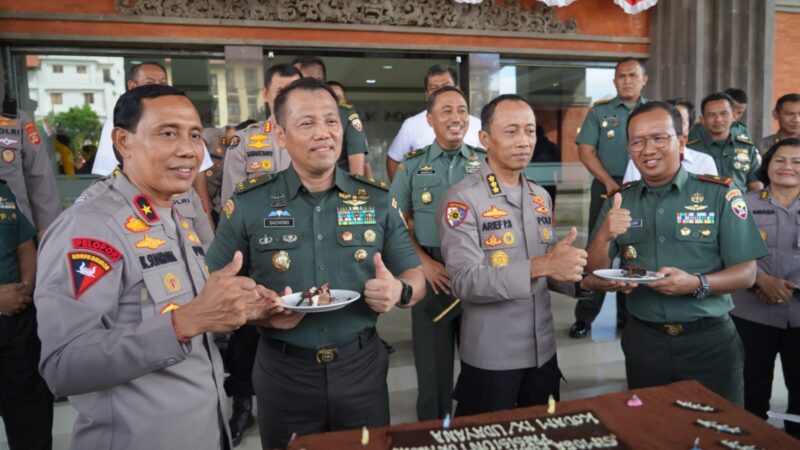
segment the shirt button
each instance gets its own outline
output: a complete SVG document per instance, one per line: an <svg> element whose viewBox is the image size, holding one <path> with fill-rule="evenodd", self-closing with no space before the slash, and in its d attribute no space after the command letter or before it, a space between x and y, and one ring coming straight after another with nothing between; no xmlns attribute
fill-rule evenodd
<svg viewBox="0 0 800 450"><path fill-rule="evenodd" d="M662 208L660 208L657 210L658 214L662 214L664 213L664 209Z"/></svg>
<svg viewBox="0 0 800 450"><path fill-rule="evenodd" d="M659 242L664 243L665 241L665 237L661 236L660 238L659 236Z"/></svg>
<svg viewBox="0 0 800 450"><path fill-rule="evenodd" d="M316 212L321 212L321 208L320 206L316 206L315 209Z"/></svg>
<svg viewBox="0 0 800 450"><path fill-rule="evenodd" d="M322 234L318 234L317 237L317 239L321 241L322 239L323 241L323 236Z"/></svg>
<svg viewBox="0 0 800 450"><path fill-rule="evenodd" d="M319 268L320 271L324 271L325 269L325 265L320 265Z"/></svg>

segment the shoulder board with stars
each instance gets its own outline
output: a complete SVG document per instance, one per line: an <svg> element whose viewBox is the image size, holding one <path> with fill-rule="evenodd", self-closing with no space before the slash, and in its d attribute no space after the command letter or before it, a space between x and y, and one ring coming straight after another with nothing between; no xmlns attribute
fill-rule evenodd
<svg viewBox="0 0 800 450"><path fill-rule="evenodd" d="M616 193L621 192L627 189L633 185L634 184L630 182L626 182L621 185L617 188L606 194L606 197L609 198L615 195Z"/></svg>
<svg viewBox="0 0 800 450"><path fill-rule="evenodd" d="M421 148L412 151L406 154L403 158L407 160L423 154L426 152L427 148Z"/></svg>
<svg viewBox="0 0 800 450"><path fill-rule="evenodd" d="M769 198L769 192L765 189L760 192L760 198L761 200L765 200Z"/></svg>
<svg viewBox="0 0 800 450"><path fill-rule="evenodd" d="M751 140L748 136L744 134L739 134L741 135L736 136L735 140L739 142L751 145L753 145L752 141Z"/></svg>
<svg viewBox="0 0 800 450"><path fill-rule="evenodd" d="M236 187L236 193L242 193L248 191L257 186L267 183L275 178L272 174L263 174L261 175L242 182L239 182Z"/></svg>
<svg viewBox="0 0 800 450"><path fill-rule="evenodd" d="M500 194L502 191L500 187L499 183L495 175L492 173L486 176L487 186L492 194Z"/></svg>
<svg viewBox="0 0 800 450"><path fill-rule="evenodd" d="M350 174L352 178L375 187L379 188L385 191L389 191L389 187L387 183L383 181L379 181L372 178L354 174Z"/></svg>
<svg viewBox="0 0 800 450"><path fill-rule="evenodd" d="M732 183L732 178L726 177L722 177L714 175L701 175L697 178L702 181L718 184L725 186L730 186Z"/></svg>
<svg viewBox="0 0 800 450"><path fill-rule="evenodd" d="M339 107L343 108L341 109L349 110L353 108L354 107L350 104L346 103L339 103Z"/></svg>
<svg viewBox="0 0 800 450"><path fill-rule="evenodd" d="M599 106L604 105L610 103L611 99L603 99L605 100L600 100L594 103L593 106Z"/></svg>

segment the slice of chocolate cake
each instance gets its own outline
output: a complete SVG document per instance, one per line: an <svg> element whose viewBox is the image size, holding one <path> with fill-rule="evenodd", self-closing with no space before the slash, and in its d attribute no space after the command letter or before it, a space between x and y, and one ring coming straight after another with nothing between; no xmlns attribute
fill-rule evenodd
<svg viewBox="0 0 800 450"><path fill-rule="evenodd" d="M624 272L625 270L624 276L631 278L641 278L646 276L647 272L645 268L640 266L632 265L628 265L623 267Z"/></svg>

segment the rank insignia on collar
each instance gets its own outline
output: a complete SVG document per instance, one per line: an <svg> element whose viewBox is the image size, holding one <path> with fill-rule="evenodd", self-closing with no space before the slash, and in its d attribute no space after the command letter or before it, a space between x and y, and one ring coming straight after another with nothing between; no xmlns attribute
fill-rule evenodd
<svg viewBox="0 0 800 450"><path fill-rule="evenodd" d="M163 281L164 285L167 291L171 293L178 292L181 288L180 282L178 278L175 274L169 272L163 276Z"/></svg>
<svg viewBox="0 0 800 450"><path fill-rule="evenodd" d="M541 206L545 205L544 204L544 198L538 195L532 195L531 198L533 202Z"/></svg>
<svg viewBox="0 0 800 450"><path fill-rule="evenodd" d="M224 204L222 209L226 217L226 218L230 219L235 209L235 205L232 199L228 199L225 204Z"/></svg>
<svg viewBox="0 0 800 450"><path fill-rule="evenodd" d="M159 220L159 216L149 199L143 194L140 194L134 197L134 204L137 209L147 222L155 222Z"/></svg>
<svg viewBox="0 0 800 450"><path fill-rule="evenodd" d="M134 216L130 216L125 223L125 228L131 232L138 233L146 231L151 228L142 220Z"/></svg>
<svg viewBox="0 0 800 450"><path fill-rule="evenodd" d="M113 269L110 263L103 258L92 254L81 252L73 252L68 254L68 259L70 263L73 287L73 290L76 300L109 272Z"/></svg>
<svg viewBox="0 0 800 450"><path fill-rule="evenodd" d="M181 228L186 229L184 230L189 229L190 224L189 223L187 220L182 220L180 224Z"/></svg>
<svg viewBox="0 0 800 450"><path fill-rule="evenodd" d="M194 244L196 244L200 243L200 241L196 233L192 231L189 231L187 234L188 241Z"/></svg>
<svg viewBox="0 0 800 450"><path fill-rule="evenodd" d="M547 207L543 206L539 206L535 208L535 210L536 212L542 214L547 214L549 213L549 209Z"/></svg>
<svg viewBox="0 0 800 450"><path fill-rule="evenodd" d="M266 120L264 121L263 132L267 134L271 133L271 122L270 120Z"/></svg>
<svg viewBox="0 0 800 450"><path fill-rule="evenodd" d="M703 202L704 198L703 194L698 192L691 194L690 200L694 203L699 203Z"/></svg>
<svg viewBox="0 0 800 450"><path fill-rule="evenodd" d="M392 208L398 209L398 203L394 197L391 200L391 204Z"/></svg>
<svg viewBox="0 0 800 450"><path fill-rule="evenodd" d="M490 247L495 247L501 244L502 240L492 233L484 242L484 244Z"/></svg>
<svg viewBox="0 0 800 450"><path fill-rule="evenodd" d="M767 190L762 190L760 194L760 199L765 200L769 197L769 194Z"/></svg>
<svg viewBox="0 0 800 450"><path fill-rule="evenodd" d="M446 209L446 219L449 226L453 228L457 227L463 223L466 219L467 213L468 215L469 208L466 204L459 202L449 202Z"/></svg>
<svg viewBox="0 0 800 450"><path fill-rule="evenodd" d="M481 216L487 218L498 219L502 217L509 215L507 212L498 208L493 204L490 209L486 211L482 212Z"/></svg>
<svg viewBox="0 0 800 450"><path fill-rule="evenodd" d="M160 310L160 316L168 313L174 310L180 309L180 305L177 304L173 302L170 302Z"/></svg>
<svg viewBox="0 0 800 450"><path fill-rule="evenodd" d="M489 174L486 178L490 191L493 194L500 194L502 191L497 180L495 175L493 174Z"/></svg>
<svg viewBox="0 0 800 450"><path fill-rule="evenodd" d="M145 233L143 239L135 243L135 247L140 249L144 249L155 250L161 247L167 243L163 240L154 238Z"/></svg>

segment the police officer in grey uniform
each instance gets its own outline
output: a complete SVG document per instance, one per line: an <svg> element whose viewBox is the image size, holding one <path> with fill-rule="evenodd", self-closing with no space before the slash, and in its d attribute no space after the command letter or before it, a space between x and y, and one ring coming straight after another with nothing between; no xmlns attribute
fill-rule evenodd
<svg viewBox="0 0 800 450"><path fill-rule="evenodd" d="M571 246L578 232L573 228L563 242L556 241L550 197L545 189L525 177L523 172L531 158L536 141L534 112L525 99L516 95L501 95L482 109L480 139L489 156L479 171L466 177L446 192L438 207L439 231L443 256L454 294L461 298L463 306L460 346L461 370L454 396L458 403L456 415L467 415L546 403L550 394L558 400L560 372L557 362L553 320L548 285L551 279L569 284L558 288L568 293L574 286L569 283L580 281L583 267L586 263L586 252Z"/></svg>
<svg viewBox="0 0 800 450"><path fill-rule="evenodd" d="M781 139L766 152L758 177L766 186L765 190L749 192L743 197L771 254L757 261L758 269L755 288L733 292L735 307L731 314L745 348L744 375L744 403L747 410L765 419L770 406L775 358L780 354L785 385L788 391L788 414L800 414L800 293L800 203L800 138ZM784 421L786 432L800 439L800 424Z"/></svg>
<svg viewBox="0 0 800 450"><path fill-rule="evenodd" d="M237 133L229 140L224 162L221 198L222 205L232 196L238 184L266 173L276 173L285 169L289 166L290 158L286 150L281 148L275 140L273 132L275 126L274 117L270 116L266 120L255 123ZM281 89L302 76L299 70L288 64L276 64L268 69L265 74L263 96L271 112L274 108L274 102Z"/></svg>
<svg viewBox="0 0 800 450"><path fill-rule="evenodd" d="M19 206L23 213L39 232L40 236L43 232L55 219L62 210L60 197L49 157L34 123L25 111L18 110L16 117L0 116L0 178L4 178L15 195Z"/></svg>
<svg viewBox="0 0 800 450"><path fill-rule="evenodd" d="M759 151L763 154L775 144L779 143L782 139L791 138L800 138L800 93L790 93L782 96L777 100L775 108L772 113L773 117L778 123L779 128L777 132L763 138L759 147Z"/></svg>
<svg viewBox="0 0 800 450"><path fill-rule="evenodd" d="M264 319L279 301L275 293L257 285L251 280L235 276L241 265L241 255L236 255L230 265L208 276L199 237L193 227L172 204L172 196L190 189L202 157L201 125L198 113L182 92L170 86L150 85L130 90L119 99L115 108L114 146L124 159L124 169L103 192L67 210L52 224L42 244L35 297L42 348L40 370L54 394L66 396L78 413L72 436L72 448L136 449L147 448L223 449L231 446L225 419L225 399L222 387L223 372L220 358L209 333L231 331L249 320Z"/></svg>
<svg viewBox="0 0 800 450"><path fill-rule="evenodd" d="M221 211L221 185L222 181L224 157L227 146L227 139L225 130L220 128L212 127L208 127L203 130L203 139L209 151L213 165L202 174L206 180L212 213L211 214L214 223L218 222Z"/></svg>

